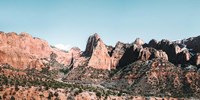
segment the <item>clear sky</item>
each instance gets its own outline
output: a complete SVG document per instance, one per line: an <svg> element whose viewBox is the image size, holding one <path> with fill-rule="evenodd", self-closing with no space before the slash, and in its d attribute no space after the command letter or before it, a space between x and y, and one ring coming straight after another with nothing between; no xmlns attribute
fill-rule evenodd
<svg viewBox="0 0 200 100"><path fill-rule="evenodd" d="M106 44L114 46L117 41L129 42L133 42L137 37L142 38L146 42L153 38L158 40L165 39L175 40L200 35L200 0L0 0L0 30L6 32L29 32L32 36L39 37L48 41L52 45L57 45L61 46L61 48L63 44L66 49L71 46L77 46L84 50L88 36L94 33L98 33Z"/></svg>

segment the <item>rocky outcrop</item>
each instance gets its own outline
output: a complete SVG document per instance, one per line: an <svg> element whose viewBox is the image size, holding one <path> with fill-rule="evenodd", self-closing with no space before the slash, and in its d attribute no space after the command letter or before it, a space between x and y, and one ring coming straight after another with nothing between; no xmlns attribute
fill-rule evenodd
<svg viewBox="0 0 200 100"><path fill-rule="evenodd" d="M138 46L134 44L135 45L133 45L126 49L125 53L123 55L119 61L119 66L118 64L117 68L121 68L137 60L139 56L140 52L142 48L143 47L138 47Z"/></svg>
<svg viewBox="0 0 200 100"><path fill-rule="evenodd" d="M111 79L105 82L104 86L110 88L115 88L115 89L129 92L134 95L141 95L139 94L148 95L158 96L177 97L195 97L199 98L200 80L199 82L200 77L200 73L199 75L196 71L193 71L185 70L179 67L177 67L173 64L166 60L160 59L152 59L154 60L145 61L139 60L132 63L118 71Z"/></svg>
<svg viewBox="0 0 200 100"><path fill-rule="evenodd" d="M150 47L143 48L140 44L139 46L135 44L133 44L133 45L126 49L125 53L124 54L120 60L119 61L118 69L119 68L123 67L138 60L145 60L143 61L149 60L154 58L158 58L166 60L168 60L168 56L167 55L164 51L160 50L159 51L153 48L148 48Z"/></svg>
<svg viewBox="0 0 200 100"><path fill-rule="evenodd" d="M120 58L121 59L125 52L128 47L130 47L130 45L128 44L123 43L119 41L118 43L117 41L117 45L116 43L115 47L112 52L111 57L111 62L112 64L111 68L113 69L117 68L115 67L118 66Z"/></svg>
<svg viewBox="0 0 200 100"><path fill-rule="evenodd" d="M154 39L153 39L149 41L148 46L156 49L158 48L158 41Z"/></svg>
<svg viewBox="0 0 200 100"><path fill-rule="evenodd" d="M198 41L200 40L200 36L192 38L191 38L175 41L171 42L168 40L164 39L158 42L157 41L153 39L148 43L148 47L150 47L154 48L158 50L162 50L167 53L168 57L168 60L173 63L177 65L179 64L183 65L188 64L192 64L196 65L194 59L196 59L195 56L198 51L199 53L198 46L199 48Z"/></svg>
<svg viewBox="0 0 200 100"><path fill-rule="evenodd" d="M179 54L178 52L177 59L178 64L187 64L189 61L191 56L190 55L189 51L186 49L184 50L182 50Z"/></svg>
<svg viewBox="0 0 200 100"><path fill-rule="evenodd" d="M45 41L41 39L33 37L26 33L17 34L13 32L8 33L0 32L0 64L7 63L17 68L24 69L29 68L33 68L40 69L50 62L50 56L53 52L56 56L55 60L59 63L64 65L62 66L71 66L75 67L82 66L88 66L99 69L116 69L117 65L123 67L137 60L149 60L155 58L159 58L163 59L168 60L174 64L178 65L179 64L190 64L198 65L198 58L195 54L200 51L198 50L199 44L198 44L200 37L191 38L178 41L171 42L168 40L164 39L160 41L157 41L153 38L147 45L142 39L138 38L131 44L127 43L118 42L114 47L105 45L97 33L89 37L86 47L85 51L83 53L78 47L74 47L68 52L61 50L51 46Z"/></svg>
<svg viewBox="0 0 200 100"><path fill-rule="evenodd" d="M95 47L96 47L98 42L101 41L99 36L96 32L95 34L89 37L87 43L86 48L83 54L86 56L91 56Z"/></svg>
<svg viewBox="0 0 200 100"><path fill-rule="evenodd" d="M166 52L168 56L170 62L177 64L177 54L180 53L181 49L178 45L171 42L167 40L161 40L158 44L158 48L156 49L161 50L162 50Z"/></svg>
<svg viewBox="0 0 200 100"><path fill-rule="evenodd" d="M57 56L56 60L60 63L66 65L67 65L70 63L72 56L72 52L68 53L67 53L56 48L52 48L47 42L41 39L33 37L27 33L20 33L18 36L18 34L13 32L9 33L0 32L0 63L7 63L17 68L21 69L32 68L40 69L45 66L43 65L46 63L50 60L50 55L51 53L55 53ZM75 53L77 54L81 53L79 51Z"/></svg>
<svg viewBox="0 0 200 100"><path fill-rule="evenodd" d="M148 59L159 58L164 60L168 60L168 55L166 54L167 53L161 50L157 50L153 48L149 48L149 50L151 54L150 58Z"/></svg>
<svg viewBox="0 0 200 100"><path fill-rule="evenodd" d="M150 57L151 55L151 51L150 53L149 48L142 48L139 53L138 58L138 59L143 60L148 60Z"/></svg>
<svg viewBox="0 0 200 100"><path fill-rule="evenodd" d="M108 53L108 50L106 46L103 42L98 35L99 34L95 34L91 36L90 36L87 43L86 49L84 53L85 54L83 55L90 56L89 63L88 61L88 66L99 69L106 69L110 70L111 69L110 65L111 67L111 58Z"/></svg>
<svg viewBox="0 0 200 100"><path fill-rule="evenodd" d="M190 60L192 64L197 66L200 67L200 53L198 53L194 55Z"/></svg>
<svg viewBox="0 0 200 100"><path fill-rule="evenodd" d="M108 51L108 53L111 57L114 47L110 46L106 46Z"/></svg>
<svg viewBox="0 0 200 100"><path fill-rule="evenodd" d="M145 43L144 42L142 39L138 38L136 38L136 39L133 43L137 45L137 46L141 46Z"/></svg>
<svg viewBox="0 0 200 100"><path fill-rule="evenodd" d="M185 40L182 40L182 41L187 47L188 48L194 50L196 52L200 53L200 43L199 45L200 41L200 36L196 36L198 37L189 38Z"/></svg>

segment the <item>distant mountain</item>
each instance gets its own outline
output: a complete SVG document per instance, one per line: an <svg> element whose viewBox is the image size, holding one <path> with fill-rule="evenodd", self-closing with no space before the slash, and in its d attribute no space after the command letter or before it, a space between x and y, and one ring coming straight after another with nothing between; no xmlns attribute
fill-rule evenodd
<svg viewBox="0 0 200 100"><path fill-rule="evenodd" d="M85 97L96 100L102 99L117 98L124 100L138 98L143 99L154 98L182 98L186 99L191 98L200 98L200 36L190 38L177 41L171 41L164 39L160 41L153 39L148 43L144 43L143 39L137 38L131 43L125 43L118 41L114 47L106 45L97 33L89 37L87 43L85 51L81 51L78 47L73 47L68 51L64 51L48 44L48 42L39 38L33 37L27 33L22 33L18 34L13 32L8 33L0 32L0 84L0 99L22 99L19 94L23 94L25 99L42 99L40 100L52 99L61 100L65 99L74 100L72 99L80 100ZM27 88L31 92L25 92Z"/></svg>

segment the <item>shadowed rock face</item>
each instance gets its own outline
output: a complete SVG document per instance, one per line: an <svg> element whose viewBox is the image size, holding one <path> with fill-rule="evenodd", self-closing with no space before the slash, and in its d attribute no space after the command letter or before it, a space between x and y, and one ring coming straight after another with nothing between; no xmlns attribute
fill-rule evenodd
<svg viewBox="0 0 200 100"><path fill-rule="evenodd" d="M126 49L130 47L130 44L126 44L121 42L117 42L117 43L111 54L111 61L112 65L111 68L114 69L116 68L117 65L118 67L119 61L122 57L124 54L126 50Z"/></svg>
<svg viewBox="0 0 200 100"><path fill-rule="evenodd" d="M157 41L153 39L154 40L152 40L149 42L148 47L152 47L158 50L162 50L167 53L168 57L168 60L173 63L176 64L186 64L190 63L191 55L191 51L190 53L189 49L187 49L182 39L182 41L177 41L171 42L168 40L166 40L164 39L158 42Z"/></svg>
<svg viewBox="0 0 200 100"><path fill-rule="evenodd" d="M181 50L181 48L176 44L169 42L171 41L165 40L161 40L158 44L158 48L156 48L156 49L165 51L167 54L170 62L175 63L177 63L177 55Z"/></svg>
<svg viewBox="0 0 200 100"><path fill-rule="evenodd" d="M196 52L200 52L200 36L196 36L198 37L189 38L185 40L182 40L182 41L187 47L188 48L194 50Z"/></svg>
<svg viewBox="0 0 200 100"><path fill-rule="evenodd" d="M121 59L120 59L118 68L121 68L125 66L138 60L142 60L144 61L149 60L155 58L159 58L163 59L168 60L168 57L166 53L161 50L159 50L159 51L153 48L147 48L149 47L144 48L135 44L134 44L129 48L127 48L126 52L124 54Z"/></svg>
<svg viewBox="0 0 200 100"><path fill-rule="evenodd" d="M87 43L86 48L84 52L84 55L87 56L91 56L95 47L96 47L99 41L101 41L99 36L96 32L95 34L89 37Z"/></svg>
<svg viewBox="0 0 200 100"><path fill-rule="evenodd" d="M179 54L178 52L177 58L177 62L180 64L187 64L189 62L190 58L190 54L188 50L182 50Z"/></svg>
<svg viewBox="0 0 200 100"><path fill-rule="evenodd" d="M158 44L157 40L153 39L149 41L148 46L156 49L158 48Z"/></svg>
<svg viewBox="0 0 200 100"><path fill-rule="evenodd" d="M126 49L125 53L124 54L120 60L119 62L119 66L118 67L120 68L129 64L132 62L136 61L137 60L139 55L142 48L138 47L136 46L138 45L133 44L135 45L133 45Z"/></svg>
<svg viewBox="0 0 200 100"><path fill-rule="evenodd" d="M200 69L200 53L198 53L194 55L190 60L192 64L198 66Z"/></svg>

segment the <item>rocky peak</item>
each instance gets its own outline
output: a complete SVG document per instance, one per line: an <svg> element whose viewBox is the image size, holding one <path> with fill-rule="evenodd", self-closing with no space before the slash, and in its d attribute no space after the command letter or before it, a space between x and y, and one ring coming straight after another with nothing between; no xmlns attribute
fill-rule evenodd
<svg viewBox="0 0 200 100"><path fill-rule="evenodd" d="M110 69L111 64L110 55L108 54L108 50L106 45L104 43L100 38L98 34L95 33L94 35L90 36L87 42L86 51L85 49L84 55L88 57L90 57L88 64L88 66L99 69Z"/></svg>
<svg viewBox="0 0 200 100"><path fill-rule="evenodd" d="M130 44L126 44L122 42L118 41L113 50L111 56L111 60L112 58L111 63L112 63L111 68L113 69L117 68L116 67L119 63L119 61L124 54L126 50Z"/></svg>
<svg viewBox="0 0 200 100"><path fill-rule="evenodd" d="M19 36L26 37L33 37L31 35L25 32L23 32L19 34Z"/></svg>
<svg viewBox="0 0 200 100"><path fill-rule="evenodd" d="M136 44L138 46L142 46L144 43L145 42L141 39L139 38L136 38L135 42L134 40L134 44Z"/></svg>
<svg viewBox="0 0 200 100"><path fill-rule="evenodd" d="M86 56L91 56L93 52L93 49L98 45L98 41L99 42L102 42L98 34L96 32L95 34L90 36L88 39L86 47L84 54ZM103 43L101 43L101 44L102 44Z"/></svg>
<svg viewBox="0 0 200 100"><path fill-rule="evenodd" d="M154 39L153 39L149 41L148 46L156 49L158 46L158 41Z"/></svg>

